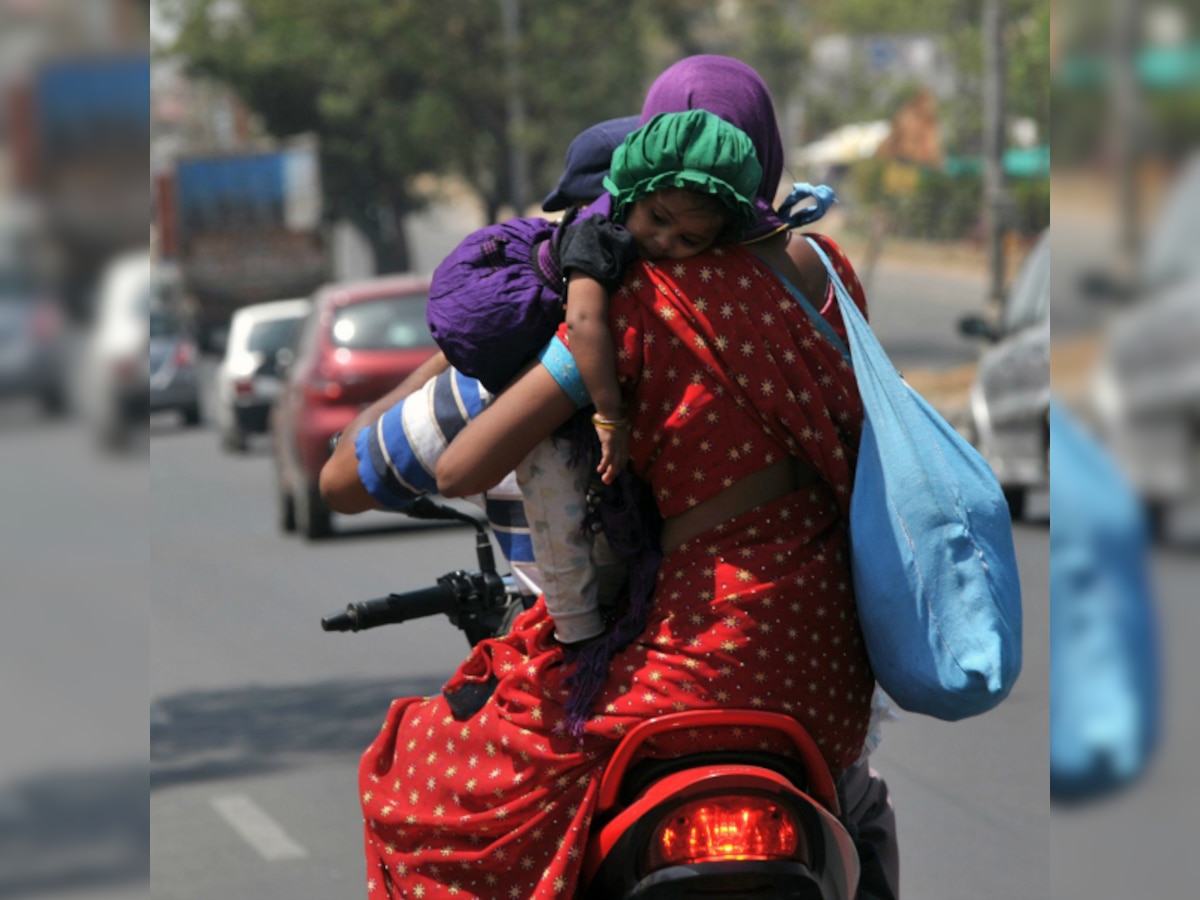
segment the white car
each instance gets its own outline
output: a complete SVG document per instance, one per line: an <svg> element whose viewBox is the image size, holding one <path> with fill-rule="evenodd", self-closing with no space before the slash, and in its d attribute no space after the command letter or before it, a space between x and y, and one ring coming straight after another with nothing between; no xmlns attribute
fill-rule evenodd
<svg viewBox="0 0 1200 900"><path fill-rule="evenodd" d="M1133 283L1125 285L1092 282L1097 298L1123 303L1125 308L1112 314L1105 328L1100 357L1092 385L1092 401L1101 432L1147 508L1155 535L1169 539L1172 509L1200 502L1200 258L1195 237L1200 226L1200 158L1198 154L1182 169L1147 234Z"/></svg>
<svg viewBox="0 0 1200 900"><path fill-rule="evenodd" d="M270 408L282 389L278 365L279 353L290 349L297 329L313 307L309 299L289 299L251 305L239 309L233 315L224 357L217 370L215 390L216 418L222 446L233 452L244 452L250 435L267 433Z"/></svg>
<svg viewBox="0 0 1200 900"><path fill-rule="evenodd" d="M150 359L149 348L150 310L155 283L154 266L148 251L119 257L108 265L101 278L93 323L82 351L82 376L80 382L80 402L85 418L104 446L113 447L124 443L133 427L146 424L150 397Z"/></svg>
<svg viewBox="0 0 1200 900"><path fill-rule="evenodd" d="M1029 253L1008 296L1000 322L993 324L979 316L969 316L960 321L960 329L965 336L986 338L992 344L981 354L969 395L970 429L974 444L989 463L1003 489L1014 521L1023 517L1028 491L1046 488L1049 478L1050 324L1050 242L1048 229Z"/></svg>

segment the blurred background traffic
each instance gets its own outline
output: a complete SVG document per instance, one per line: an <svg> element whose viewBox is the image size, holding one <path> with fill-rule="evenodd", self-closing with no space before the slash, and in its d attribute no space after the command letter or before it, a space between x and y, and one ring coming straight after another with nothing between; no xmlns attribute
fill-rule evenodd
<svg viewBox="0 0 1200 900"><path fill-rule="evenodd" d="M1003 484L1019 535L1030 625L1022 696L1005 708L1022 750L983 732L992 778L965 771L943 807L904 766L934 751L899 727L881 752L896 794L912 897L1174 896L1186 851L1185 754L1199 717L1189 700L1200 512L1200 13L1196 0L967 0L796 2L765 0L465 0L452 4L356 0L0 0L0 530L8 626L0 632L0 708L8 737L0 763L0 894L146 890L150 817L133 797L150 785L156 832L216 855L183 799L205 782L237 781L283 753L253 722L297 723L288 693L311 670L369 685L378 705L397 690L395 660L371 670L360 653L307 639L319 610L424 582L467 561L447 534L395 524L395 517L338 518L322 505L314 483L330 435L434 351L422 316L428 274L471 229L514 214L538 214L574 134L601 119L636 114L652 77L677 58L702 51L736 56L756 67L772 89L787 151L786 181L829 182L840 201L819 227L845 245L868 287L873 325L901 370L981 451ZM198 876L181 845L159 837L155 896L231 895L216 875ZM305 702L354 739L296 742L352 770L359 722L315 690ZM1025 873L977 859L954 868L954 840L983 841L947 810L963 810ZM448 637L449 652L403 672L434 684L462 653ZM150 777L146 781L146 657L151 671ZM264 887L234 866L241 892ZM971 725L936 735L946 748ZM355 854L352 820L338 837Z"/></svg>

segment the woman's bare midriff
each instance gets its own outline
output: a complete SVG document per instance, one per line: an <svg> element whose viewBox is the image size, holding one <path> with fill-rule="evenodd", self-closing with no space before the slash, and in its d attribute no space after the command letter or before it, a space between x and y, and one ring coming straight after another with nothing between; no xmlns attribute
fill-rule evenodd
<svg viewBox="0 0 1200 900"><path fill-rule="evenodd" d="M790 457L743 478L724 490L679 515L666 518L663 524L661 543L663 553L668 554L684 543L741 514L781 498L818 479L818 474L811 466L795 457Z"/></svg>

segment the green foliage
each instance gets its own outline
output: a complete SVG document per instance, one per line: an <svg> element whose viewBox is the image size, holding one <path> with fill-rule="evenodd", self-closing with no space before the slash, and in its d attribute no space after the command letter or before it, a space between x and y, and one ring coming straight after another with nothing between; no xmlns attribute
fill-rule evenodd
<svg viewBox="0 0 1200 900"><path fill-rule="evenodd" d="M1050 142L1053 165L1068 168L1094 158L1098 149L1103 145L1111 111L1111 102L1103 91L1081 89L1055 82L1051 89L1051 104L1058 112L1054 127L1050 133Z"/></svg>
<svg viewBox="0 0 1200 900"><path fill-rule="evenodd" d="M983 128L982 111L983 59L981 26L984 0L923 0L909 3L896 0L838 0L838 2L813 4L813 30L824 34L841 33L860 35L913 34L928 33L942 36L943 46L953 61L959 81L955 94L945 100L941 109L943 138L948 154L972 154L980 152ZM1002 38L1006 65L1006 105L1010 116L1033 117L1043 135L1050 134L1049 47L1049 0L1005 0ZM848 83L838 108L830 109L819 98L814 105L815 123L826 128L849 122L889 116L895 109L899 94L872 81L865 71ZM811 133L820 135L822 128L811 127Z"/></svg>
<svg viewBox="0 0 1200 900"><path fill-rule="evenodd" d="M827 30L863 34L889 34L949 31L967 24L979 22L982 0L922 0L918 2L898 2L894 0L837 0L837 2L815 4L815 14Z"/></svg>
<svg viewBox="0 0 1200 900"><path fill-rule="evenodd" d="M937 170L923 170L916 190L911 197L896 198L896 231L908 237L932 240L955 240L967 236L978 226L983 193L981 178L977 175L951 176Z"/></svg>
<svg viewBox="0 0 1200 900"><path fill-rule="evenodd" d="M1008 186L1013 203L1012 230L1021 236L1034 237L1050 226L1050 184L1047 178L1016 180Z"/></svg>
<svg viewBox="0 0 1200 900"><path fill-rule="evenodd" d="M1029 117L1038 122L1042 135L1050 135L1050 2L1025 2L1016 6L1027 6L1025 10L1017 9L1009 18L1004 34L1007 60L1007 104L1012 115Z"/></svg>
<svg viewBox="0 0 1200 900"><path fill-rule="evenodd" d="M1192 154L1200 143L1200 85L1189 85L1176 89L1150 92L1145 96L1146 116L1150 133L1146 141L1147 145L1165 159L1182 160Z"/></svg>
<svg viewBox="0 0 1200 900"><path fill-rule="evenodd" d="M919 169L912 192L895 193L888 190L888 161L871 159L852 166L849 178L848 205L856 214L850 225L859 230L868 230L873 209L886 211L890 232L912 239L939 241L959 240L977 234L983 209L983 182L980 172L949 173L929 168ZM1050 224L1049 179L1016 179L1009 186L1012 205L1011 230L1022 235L1036 235Z"/></svg>
<svg viewBox="0 0 1200 900"><path fill-rule="evenodd" d="M980 0L841 0L837 3L797 3L785 0L459 0L160 0L163 17L181 28L176 48L195 72L229 84L277 138L314 132L320 140L328 210L356 221L373 241L381 268L404 268L408 262L399 221L423 202L413 189L416 176L426 173L459 175L479 193L490 218L506 213L514 192L512 160L517 150L529 165L526 203L536 203L557 181L567 144L583 128L605 118L636 114L653 75L678 58L703 51L741 57L763 73L781 114L803 90L807 48L814 37L843 30L859 34L941 32L964 79L942 114L949 152L968 153L978 149ZM1044 0L1008 0L1014 111L1049 116L1036 45L1048 23ZM850 100L826 107L809 97L809 133L858 118L890 115L909 86L899 85L881 91L864 77L848 87ZM506 42L503 15L506 5L520 12L516 43ZM518 91L524 111L523 125L513 129L510 100Z"/></svg>
<svg viewBox="0 0 1200 900"><path fill-rule="evenodd" d="M475 187L494 218L511 193L511 151L516 145L527 155L533 175L532 202L556 181L567 143L578 131L600 119L638 111L645 75L634 22L635 0L579 0L549 4L516 3L523 15L515 44L506 44L501 0L457 0L448 4L421 0L242 0L235 6L220 0L164 0L164 15L182 26L175 51L187 58L192 71L226 83L260 116L268 132L281 138L307 132L320 136L324 181L330 210L355 220L371 238L383 269L408 266L399 220L423 202L411 189L414 177L422 173L459 174ZM510 135L508 102L516 86L524 103L526 128ZM515 86L508 76L510 45L519 79Z"/></svg>

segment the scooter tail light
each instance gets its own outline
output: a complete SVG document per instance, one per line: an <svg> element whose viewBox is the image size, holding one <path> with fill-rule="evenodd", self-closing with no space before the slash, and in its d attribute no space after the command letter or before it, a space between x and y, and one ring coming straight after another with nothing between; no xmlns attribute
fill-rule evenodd
<svg viewBox="0 0 1200 900"><path fill-rule="evenodd" d="M767 796L737 795L710 797L694 800L671 811L655 828L648 848L647 868L651 871L668 866L720 861L788 859L811 863L811 852L802 823L789 807Z"/></svg>

